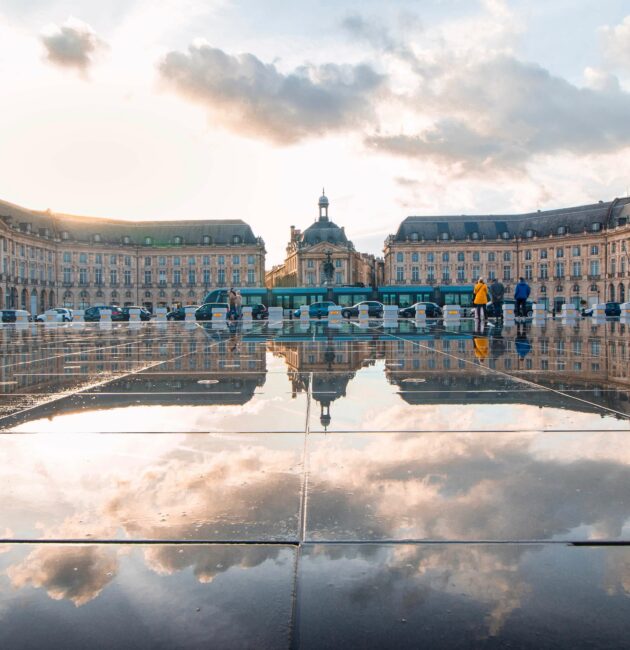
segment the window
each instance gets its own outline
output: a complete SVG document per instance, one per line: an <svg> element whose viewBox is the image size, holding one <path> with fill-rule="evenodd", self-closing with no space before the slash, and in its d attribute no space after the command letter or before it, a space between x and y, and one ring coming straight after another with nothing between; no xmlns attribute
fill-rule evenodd
<svg viewBox="0 0 630 650"><path fill-rule="evenodd" d="M493 252L489 252L488 255L488 262L495 262L496 260L496 254Z"/></svg>
<svg viewBox="0 0 630 650"><path fill-rule="evenodd" d="M117 256L115 255L110 255L110 265L116 265L117 263Z"/></svg>
<svg viewBox="0 0 630 650"><path fill-rule="evenodd" d="M65 267L63 269L63 280L64 284L68 284L72 282L72 275L71 268Z"/></svg>
<svg viewBox="0 0 630 650"><path fill-rule="evenodd" d="M236 235L234 237L233 235L232 242L234 244L240 244L241 242L242 241L240 236Z"/></svg>
<svg viewBox="0 0 630 650"><path fill-rule="evenodd" d="M564 256L564 249L562 248L557 248L556 251L556 258L563 258Z"/></svg>
<svg viewBox="0 0 630 650"><path fill-rule="evenodd" d="M158 273L158 283L161 287L162 286L166 285L167 281L167 277L166 270L164 269L160 269Z"/></svg>
<svg viewBox="0 0 630 650"><path fill-rule="evenodd" d="M235 285L239 285L241 281L240 276L240 269L233 269L232 274L232 283Z"/></svg>
<svg viewBox="0 0 630 650"><path fill-rule="evenodd" d="M83 285L87 284L88 281L87 276L87 269L85 268L80 268L79 271L79 284Z"/></svg>
<svg viewBox="0 0 630 650"><path fill-rule="evenodd" d="M181 270L177 269L173 271L173 283L177 285L181 285Z"/></svg>
<svg viewBox="0 0 630 650"><path fill-rule="evenodd" d="M457 277L458 281L463 281L465 278L465 271L463 266L458 266L457 271Z"/></svg>
<svg viewBox="0 0 630 650"><path fill-rule="evenodd" d="M335 267L338 268L342 268L343 264L342 260L340 259L335 259Z"/></svg>
<svg viewBox="0 0 630 650"><path fill-rule="evenodd" d="M572 249L572 256L575 257L579 257L581 254L581 250L580 246L573 246Z"/></svg>
<svg viewBox="0 0 630 650"><path fill-rule="evenodd" d="M547 259L548 257L548 252L546 249L542 249L540 252L540 258L543 259Z"/></svg>
<svg viewBox="0 0 630 650"><path fill-rule="evenodd" d="M218 258L218 265L224 265L225 263L225 258L223 255L219 255Z"/></svg>
<svg viewBox="0 0 630 650"><path fill-rule="evenodd" d="M101 286L103 282L102 269L103 268L96 268L94 272L95 282L96 286Z"/></svg>
<svg viewBox="0 0 630 650"><path fill-rule="evenodd" d="M398 263L402 263L404 260L404 255L402 252L398 252L396 255L396 260Z"/></svg>
<svg viewBox="0 0 630 650"><path fill-rule="evenodd" d="M145 267L147 267L151 266L152 262L151 257L145 257L144 259L144 263Z"/></svg>
<svg viewBox="0 0 630 650"><path fill-rule="evenodd" d="M525 278L526 280L530 280L533 278L532 265L525 265L524 272L525 270Z"/></svg>
<svg viewBox="0 0 630 650"><path fill-rule="evenodd" d="M148 246L152 245L152 238L149 236L148 236L144 238L144 244Z"/></svg>
<svg viewBox="0 0 630 650"><path fill-rule="evenodd" d="M591 255L598 255L599 253L599 246L597 245L591 245L590 252Z"/></svg>
<svg viewBox="0 0 630 650"><path fill-rule="evenodd" d="M125 256L124 257L124 265L128 267L131 267L132 263L132 259L131 256L127 255Z"/></svg>
<svg viewBox="0 0 630 650"><path fill-rule="evenodd" d="M343 272L336 272L335 275L335 283L338 284L342 284L343 282Z"/></svg>
<svg viewBox="0 0 630 650"><path fill-rule="evenodd" d="M562 262L556 262L555 265L555 276L556 278L560 278L564 277L564 263Z"/></svg>
<svg viewBox="0 0 630 650"><path fill-rule="evenodd" d="M434 266L428 266L427 269L427 281L432 282L435 280L435 274L434 276L435 271Z"/></svg>
<svg viewBox="0 0 630 650"><path fill-rule="evenodd" d="M457 255L457 260L458 262L462 262L465 260L465 256L464 252L458 252Z"/></svg>
<svg viewBox="0 0 630 650"><path fill-rule="evenodd" d="M203 235L202 241L204 245L210 245L212 241L211 237L208 235Z"/></svg>
<svg viewBox="0 0 630 650"><path fill-rule="evenodd" d="M600 265L599 260L591 260L590 263L589 267L590 271L590 275L594 276L598 276L600 273Z"/></svg>
<svg viewBox="0 0 630 650"><path fill-rule="evenodd" d="M211 274L209 269L203 269L202 273L203 281L204 284L207 285L211 283Z"/></svg>
<svg viewBox="0 0 630 650"><path fill-rule="evenodd" d="M79 254L79 263L84 264L86 264L88 259L87 257L87 253L83 252Z"/></svg>
<svg viewBox="0 0 630 650"><path fill-rule="evenodd" d="M491 280L495 279L496 277L496 272L493 268L488 270L488 279Z"/></svg>
<svg viewBox="0 0 630 650"><path fill-rule="evenodd" d="M196 260L195 256L189 256L188 261L189 266L195 266L196 262Z"/></svg>
<svg viewBox="0 0 630 650"><path fill-rule="evenodd" d="M450 280L450 268L448 267L442 267L442 280Z"/></svg>
<svg viewBox="0 0 630 650"><path fill-rule="evenodd" d="M131 270L130 272L128 268L123 271L123 283L126 287L130 287L131 285Z"/></svg>
<svg viewBox="0 0 630 650"><path fill-rule="evenodd" d="M111 269L110 272L110 283L111 285L115 285L118 283L118 279L117 270L115 269Z"/></svg>
<svg viewBox="0 0 630 650"><path fill-rule="evenodd" d="M311 271L309 273L308 271L306 275L307 277L307 285L314 285L315 283L315 273Z"/></svg>
<svg viewBox="0 0 630 650"><path fill-rule="evenodd" d="M95 264L100 265L102 264L102 254L98 253L99 254L95 254Z"/></svg>
<svg viewBox="0 0 630 650"><path fill-rule="evenodd" d="M238 255L233 255L232 257L232 261L233 265L240 265L240 256Z"/></svg>
<svg viewBox="0 0 630 650"><path fill-rule="evenodd" d="M223 269L219 269L218 272L217 280L219 285L224 285L225 283L225 270Z"/></svg>
<svg viewBox="0 0 630 650"><path fill-rule="evenodd" d="M411 272L412 278L411 276L412 281L419 281L420 276L419 273L419 267L417 266L413 266L411 270Z"/></svg>
<svg viewBox="0 0 630 650"><path fill-rule="evenodd" d="M419 253L417 252L413 252L411 255L411 261L415 263L419 262Z"/></svg>
<svg viewBox="0 0 630 650"><path fill-rule="evenodd" d="M145 285L150 285L152 282L152 273L149 269L144 272L144 281Z"/></svg>
<svg viewBox="0 0 630 650"><path fill-rule="evenodd" d="M528 261L532 259L532 252L531 250L527 250L526 252L525 250L525 257L524 255L525 260L529 260Z"/></svg>
<svg viewBox="0 0 630 650"><path fill-rule="evenodd" d="M181 245L183 242L183 238L180 236L175 236L173 240L173 243L176 245Z"/></svg>
<svg viewBox="0 0 630 650"><path fill-rule="evenodd" d="M544 263L540 265L540 278L543 279L548 279L548 267L546 263Z"/></svg>
<svg viewBox="0 0 630 650"><path fill-rule="evenodd" d="M506 281L511 279L511 266L507 265L506 264L503 268L503 277Z"/></svg>
<svg viewBox="0 0 630 650"><path fill-rule="evenodd" d="M449 260L449 252L443 252L442 255L442 261L444 262L448 262Z"/></svg>
<svg viewBox="0 0 630 650"><path fill-rule="evenodd" d="M176 266L180 266L181 264L181 258L178 256L174 256L173 259L173 265Z"/></svg>
<svg viewBox="0 0 630 650"><path fill-rule="evenodd" d="M164 256L159 256L158 261L158 265L164 267L162 266L166 266L166 257Z"/></svg>
<svg viewBox="0 0 630 650"><path fill-rule="evenodd" d="M71 263L71 253L67 252L64 252L63 255L63 262L66 263Z"/></svg>
<svg viewBox="0 0 630 650"><path fill-rule="evenodd" d="M581 276L581 262L577 261L572 262L572 276L577 277L577 276Z"/></svg>
<svg viewBox="0 0 630 650"><path fill-rule="evenodd" d="M472 260L475 262L479 262L480 260L480 252L478 251L474 251L472 255Z"/></svg>
<svg viewBox="0 0 630 650"><path fill-rule="evenodd" d="M253 255L248 255L247 258L247 264L250 265L254 265L255 263L255 256Z"/></svg>
<svg viewBox="0 0 630 650"><path fill-rule="evenodd" d="M404 280L404 267L403 267L398 266L396 270L396 281L399 282L403 282Z"/></svg>
<svg viewBox="0 0 630 650"><path fill-rule="evenodd" d="M427 262L432 263L435 261L434 258L434 253L432 252L428 252L427 255Z"/></svg>
<svg viewBox="0 0 630 650"><path fill-rule="evenodd" d="M473 281L475 281L479 278L481 273L480 268L480 266L476 265L475 264L472 268L472 276Z"/></svg>
<svg viewBox="0 0 630 650"><path fill-rule="evenodd" d="M255 283L255 270L253 269L248 269L247 274L247 281L250 285Z"/></svg>
<svg viewBox="0 0 630 650"><path fill-rule="evenodd" d="M196 270L192 268L190 268L188 272L188 283L192 285L196 284Z"/></svg>
<svg viewBox="0 0 630 650"><path fill-rule="evenodd" d="M511 261L511 252L509 251L505 251L503 255L503 260L506 261Z"/></svg>

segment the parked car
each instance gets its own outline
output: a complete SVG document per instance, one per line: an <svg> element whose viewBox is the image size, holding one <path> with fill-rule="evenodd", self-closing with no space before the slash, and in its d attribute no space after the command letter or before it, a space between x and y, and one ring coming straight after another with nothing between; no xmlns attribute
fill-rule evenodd
<svg viewBox="0 0 630 650"><path fill-rule="evenodd" d="M621 308L620 303L616 302L606 302L605 305L605 317L617 317L621 315ZM591 317L593 313L593 307L592 307L582 310L582 316Z"/></svg>
<svg viewBox="0 0 630 650"><path fill-rule="evenodd" d="M488 317L499 317L503 314L495 313L496 312L493 302L488 302L486 306L486 312ZM527 300L525 305L526 315L529 318L533 316L533 302L528 300ZM511 299L507 299L503 301L503 305L511 305L515 310L515 300Z"/></svg>
<svg viewBox="0 0 630 650"><path fill-rule="evenodd" d="M261 304L255 304L251 305L252 309L252 320L259 320L268 319L269 315L268 309L265 305L260 303Z"/></svg>
<svg viewBox="0 0 630 650"><path fill-rule="evenodd" d="M196 310L195 315L196 320L201 321L212 321L212 309L224 309L227 313L229 310L229 303L205 303Z"/></svg>
<svg viewBox="0 0 630 650"><path fill-rule="evenodd" d="M27 310L7 309L0 310L1 318L1 323L15 323L17 319L17 311L25 311ZM27 317L29 322L33 320L29 312L27 312Z"/></svg>
<svg viewBox="0 0 630 650"><path fill-rule="evenodd" d="M139 316L141 321L149 321L152 316L150 312L145 308L138 306L124 306L121 310L122 316L121 320L126 321L130 321L130 309L138 309L140 312Z"/></svg>
<svg viewBox="0 0 630 650"><path fill-rule="evenodd" d="M363 305L368 305L368 316L374 318L382 318L384 310L383 308L383 304L377 301L362 301L353 306L342 309L341 315L345 318L357 318L359 314L359 307Z"/></svg>
<svg viewBox="0 0 630 650"><path fill-rule="evenodd" d="M407 307L399 309L399 318L414 318L416 314L416 310L418 306L424 306L427 318L438 318L442 316L442 308L434 302L419 302Z"/></svg>
<svg viewBox="0 0 630 650"><path fill-rule="evenodd" d="M71 309L65 308L53 308L52 311L56 312L62 316L62 322L71 322L73 319L73 313ZM37 315L35 319L36 322L46 322L46 312L44 313Z"/></svg>
<svg viewBox="0 0 630 650"><path fill-rule="evenodd" d="M181 321L185 320L185 309L193 307L196 311L199 307L199 305L185 305L187 306L178 307L167 313L166 318L170 321Z"/></svg>
<svg viewBox="0 0 630 650"><path fill-rule="evenodd" d="M308 306L309 312L309 318L313 319L324 318L328 318L328 310L329 306L337 306L334 302L330 301L322 301L320 302L315 302ZM294 318L299 318L301 308L297 308L293 314Z"/></svg>
<svg viewBox="0 0 630 650"><path fill-rule="evenodd" d="M92 306L85 310L84 319L87 322L100 321L100 312L103 310L111 310L111 317L112 321L123 321L123 316L122 309L116 305L110 305L106 306L103 305L99 306Z"/></svg>

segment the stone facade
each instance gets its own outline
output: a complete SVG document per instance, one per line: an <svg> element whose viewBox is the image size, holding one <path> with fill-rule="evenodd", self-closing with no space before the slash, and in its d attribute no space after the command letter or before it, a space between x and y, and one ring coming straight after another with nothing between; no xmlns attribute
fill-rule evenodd
<svg viewBox="0 0 630 650"><path fill-rule="evenodd" d="M408 217L385 243L384 275L386 285L427 285L431 286L472 285L480 276L487 280L496 277L505 284L507 292L511 292L519 276L525 277L532 288L532 298L552 308L568 301L576 304L628 300L630 281L630 197L605 203L527 214L491 216Z"/></svg>
<svg viewBox="0 0 630 650"><path fill-rule="evenodd" d="M294 287L337 286L351 285L371 287L376 281L376 264L374 256L356 251L352 242L348 240L344 228L338 226L328 217L329 200L323 193L318 202L319 216L317 221L303 231L291 226L290 239L286 251L286 257L284 263L273 267L266 275L265 285L269 287ZM327 259L332 262L331 276L327 278L325 270Z"/></svg>
<svg viewBox="0 0 630 650"><path fill-rule="evenodd" d="M18 307L38 312L53 306L81 308L96 304L144 305L149 308L182 304L200 304L208 291L220 287L263 287L265 262L265 243L241 220L166 221L138 222L61 215L31 211L0 201L0 307Z"/></svg>

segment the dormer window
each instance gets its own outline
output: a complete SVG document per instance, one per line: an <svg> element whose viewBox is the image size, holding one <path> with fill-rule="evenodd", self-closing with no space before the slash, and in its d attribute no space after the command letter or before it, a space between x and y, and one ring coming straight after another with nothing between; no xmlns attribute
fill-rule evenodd
<svg viewBox="0 0 630 650"><path fill-rule="evenodd" d="M128 236L124 236L122 241L124 245L129 245L130 243L130 237Z"/></svg>
<svg viewBox="0 0 630 650"><path fill-rule="evenodd" d="M61 239L63 240L67 240L69 239L69 235L68 231L65 231L65 230L61 232Z"/></svg>
<svg viewBox="0 0 630 650"><path fill-rule="evenodd" d="M595 232L599 232L600 231L602 227L602 223L600 222L595 222L591 224L591 231Z"/></svg>
<svg viewBox="0 0 630 650"><path fill-rule="evenodd" d="M559 226L557 229L557 234L559 235L563 235L567 234L567 227L565 226Z"/></svg>
<svg viewBox="0 0 630 650"><path fill-rule="evenodd" d="M93 240L96 244L97 243L101 242L101 235L97 233L93 235Z"/></svg>
<svg viewBox="0 0 630 650"><path fill-rule="evenodd" d="M473 232L472 232L470 236L472 240L479 240L479 232L475 231Z"/></svg>
<svg viewBox="0 0 630 650"><path fill-rule="evenodd" d="M144 244L147 246L151 246L153 242L152 237L148 236L144 238Z"/></svg>
<svg viewBox="0 0 630 650"><path fill-rule="evenodd" d="M241 237L237 235L234 235L232 239L232 243L235 244L240 244L241 242Z"/></svg>
<svg viewBox="0 0 630 650"><path fill-rule="evenodd" d="M502 239L507 240L511 239L510 238L510 233L507 231L505 231L501 233L501 235Z"/></svg>
<svg viewBox="0 0 630 650"><path fill-rule="evenodd" d="M410 235L411 242L412 241L418 241L419 237L419 236L417 232L412 232Z"/></svg>
<svg viewBox="0 0 630 650"><path fill-rule="evenodd" d="M441 233L440 239L444 241L448 241L449 239L449 234L445 232L443 233Z"/></svg>
<svg viewBox="0 0 630 650"><path fill-rule="evenodd" d="M525 237L528 239L530 239L534 237L535 233L536 232L532 229L528 229L525 233Z"/></svg>
<svg viewBox="0 0 630 650"><path fill-rule="evenodd" d="M210 236L208 235L204 235L202 241L204 246L205 245L210 245L212 242L212 240Z"/></svg>
<svg viewBox="0 0 630 650"><path fill-rule="evenodd" d="M173 240L173 243L176 245L181 245L183 242L183 237L181 236L175 236Z"/></svg>

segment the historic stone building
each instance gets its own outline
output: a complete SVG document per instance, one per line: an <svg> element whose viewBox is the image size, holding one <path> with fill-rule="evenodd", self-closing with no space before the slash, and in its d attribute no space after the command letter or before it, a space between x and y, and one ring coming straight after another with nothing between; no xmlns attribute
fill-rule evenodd
<svg viewBox="0 0 630 650"><path fill-rule="evenodd" d="M341 286L346 285L371 286L376 282L375 273L376 265L374 256L357 252L353 244L347 237L344 229L330 220L328 215L329 201L323 192L318 202L319 216L314 223L303 231L291 226L290 240L286 250L286 257L284 263L273 267L266 275L266 286L270 287L323 286Z"/></svg>
<svg viewBox="0 0 630 650"><path fill-rule="evenodd" d="M407 217L395 233L385 241L385 284L439 287L446 297L457 294L456 288L472 284L480 277L489 280L498 277L510 293L519 276L524 276L532 287L532 298L552 308L569 301L577 305L583 300L589 303L628 300L630 282L630 197L578 207L513 215L445 216ZM462 302L469 300L469 295L460 292Z"/></svg>
<svg viewBox="0 0 630 650"><path fill-rule="evenodd" d="M249 225L241 220L124 221L31 211L5 202L0 202L0 307L19 307L38 312L55 305L81 309L94 304L144 305L150 308L180 304L199 304L209 290L219 287L261 287L264 281L265 249L263 239L254 235Z"/></svg>

